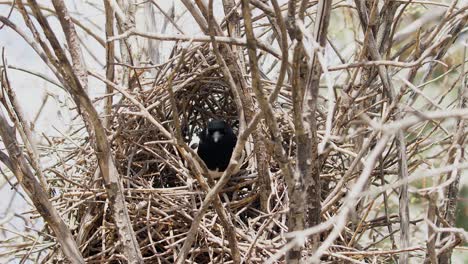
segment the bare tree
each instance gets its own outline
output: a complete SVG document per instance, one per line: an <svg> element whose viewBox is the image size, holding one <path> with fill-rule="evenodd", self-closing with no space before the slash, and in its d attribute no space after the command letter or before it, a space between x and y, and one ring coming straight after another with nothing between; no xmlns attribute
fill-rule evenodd
<svg viewBox="0 0 468 264"><path fill-rule="evenodd" d="M467 164L465 156L467 82L465 33L468 14L467 1L438 2L422 1L336 1L182 0L178 2L105 0L101 2L53 0L49 3L17 0L0 2L0 29L25 44L38 55L38 60L9 62L11 46L2 42L0 132L4 148L0 153L4 182L0 182L0 189L7 184L34 208L24 214L45 221L25 220L23 230L11 223L22 215L9 205L0 219L1 241L0 259L43 262L67 260L73 263L98 262L163 263L297 263L344 262L449 263L458 257L457 248L468 239L468 234L457 222L457 207L466 206L459 196ZM210 177L203 162L188 145L210 118L222 118L235 127L238 137L228 168L218 180ZM37 123L47 119L45 112L52 99L65 92L74 104L70 111L77 119L75 125L55 136L36 130ZM32 123L24 112L32 111L22 101L17 82L19 72L32 84L38 77L62 91L46 95ZM47 66L48 72L27 69L26 64ZM247 155L240 172L233 175L243 153Z"/></svg>

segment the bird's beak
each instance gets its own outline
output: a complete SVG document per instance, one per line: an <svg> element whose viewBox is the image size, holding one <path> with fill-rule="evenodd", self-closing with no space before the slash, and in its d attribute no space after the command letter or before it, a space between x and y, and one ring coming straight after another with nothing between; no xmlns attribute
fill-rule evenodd
<svg viewBox="0 0 468 264"><path fill-rule="evenodd" d="M212 136L213 137L213 141L216 143L221 139L222 135L219 131L215 131Z"/></svg>

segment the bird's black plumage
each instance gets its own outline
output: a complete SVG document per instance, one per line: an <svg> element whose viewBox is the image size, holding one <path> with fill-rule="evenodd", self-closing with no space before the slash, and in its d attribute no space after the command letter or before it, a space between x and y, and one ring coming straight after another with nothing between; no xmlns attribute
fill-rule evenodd
<svg viewBox="0 0 468 264"><path fill-rule="evenodd" d="M232 129L224 120L211 120L206 127L199 135L200 142L198 146L197 153L202 160L203 160L213 176L220 176L219 173L225 171L229 163L232 153L237 141L237 138Z"/></svg>

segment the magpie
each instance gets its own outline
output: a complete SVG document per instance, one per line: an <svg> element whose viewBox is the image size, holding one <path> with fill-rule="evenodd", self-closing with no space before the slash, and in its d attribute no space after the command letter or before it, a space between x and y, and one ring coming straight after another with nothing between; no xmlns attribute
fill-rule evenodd
<svg viewBox="0 0 468 264"><path fill-rule="evenodd" d="M213 178L219 178L227 168L237 141L237 138L232 129L224 120L215 119L208 122L207 127L202 130L199 134L199 140L197 153L207 166L210 174ZM233 174L238 172L242 163L244 155L242 155L238 165L233 172Z"/></svg>

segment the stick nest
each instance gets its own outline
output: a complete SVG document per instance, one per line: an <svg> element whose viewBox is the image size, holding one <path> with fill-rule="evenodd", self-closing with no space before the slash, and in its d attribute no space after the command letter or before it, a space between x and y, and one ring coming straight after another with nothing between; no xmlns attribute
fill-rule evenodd
<svg viewBox="0 0 468 264"><path fill-rule="evenodd" d="M206 195L173 142L166 139L154 124L149 121L135 104L123 96L114 103L110 136L115 160L124 185L129 212L143 256L148 263L173 263L183 244L192 222ZM134 69L128 82L132 96L145 106L152 116L169 131L175 133L173 111L177 110L183 140L188 144L210 118L223 118L237 130L237 112L231 91L224 79L214 56L207 45L195 45L186 51L183 65L176 66L182 55L182 51L175 48L170 59L164 64L142 69ZM66 159L75 165L69 167L69 175L80 175L67 180L58 177L52 184L58 192L54 200L59 211L68 218L82 249L83 255L89 263L117 263L126 261L124 256L118 255L119 238L113 223L112 215L106 203L106 193L103 187L91 142L84 140ZM241 257L249 263L262 263L281 249L287 241L284 235L288 230L286 221L287 203L287 188L278 165L271 158L269 170L272 190L267 214L261 210L259 200L259 187L255 159L251 154L238 174L234 175L219 195L235 228ZM195 263L220 263L231 260L226 234L215 208L211 207L204 216L188 258ZM281 91L274 109L284 141L283 145L291 158L295 153L290 89L286 87ZM332 149L327 149L328 159L322 165L322 197L327 197L346 170L343 164L350 163L346 157ZM332 250L343 251L354 233L348 230L334 243L338 246ZM342 192L337 192L333 205L325 210L325 218L335 213L344 197ZM361 231L375 227L384 226L385 218L363 223ZM326 115L318 108L318 128L323 132ZM49 252L49 258L58 261L63 259L58 250ZM267 80L262 80L266 92L274 88ZM171 103L171 86L176 104L175 109ZM264 130L264 136L269 133L261 122L258 126ZM62 144L68 144L66 140L61 140ZM270 156L272 151L266 148ZM320 97L321 105L325 104Z"/></svg>

